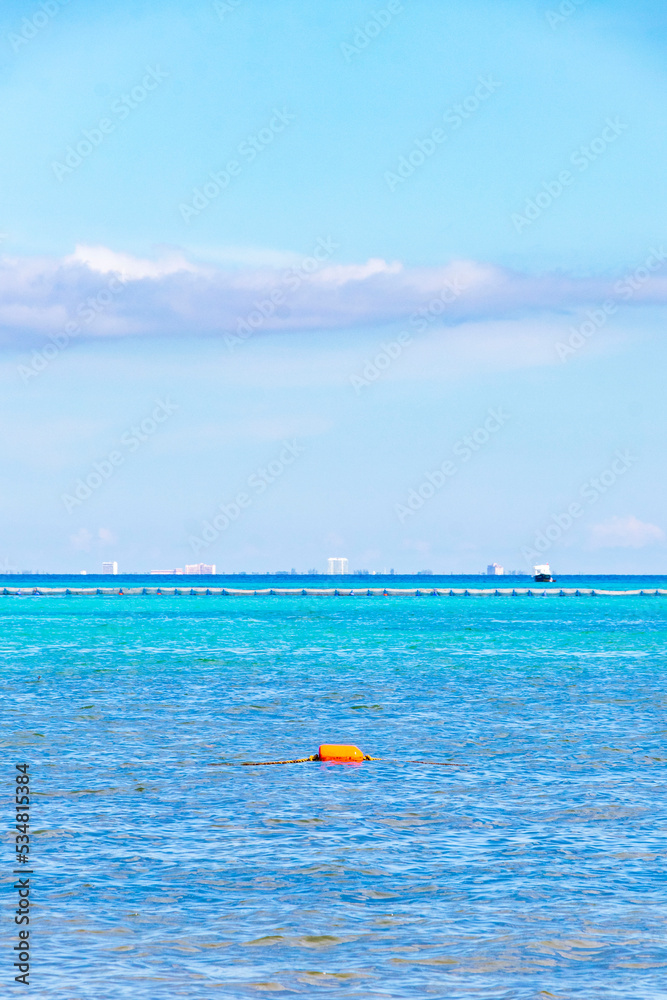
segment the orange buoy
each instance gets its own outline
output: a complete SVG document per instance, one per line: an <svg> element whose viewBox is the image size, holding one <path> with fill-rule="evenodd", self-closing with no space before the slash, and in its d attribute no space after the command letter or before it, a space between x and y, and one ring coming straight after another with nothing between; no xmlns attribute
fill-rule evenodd
<svg viewBox="0 0 667 1000"><path fill-rule="evenodd" d="M324 744L319 746L318 755L319 760L324 761L345 763L350 762L361 762L366 759L365 756L359 748L353 745Z"/></svg>

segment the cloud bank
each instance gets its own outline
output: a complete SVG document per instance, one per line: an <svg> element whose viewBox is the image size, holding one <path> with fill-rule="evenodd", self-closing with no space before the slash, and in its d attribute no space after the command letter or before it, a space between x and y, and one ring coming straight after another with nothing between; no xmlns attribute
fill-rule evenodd
<svg viewBox="0 0 667 1000"><path fill-rule="evenodd" d="M667 305L667 254L660 247L650 250L644 262L620 277L577 278L557 273L534 276L475 261L459 260L440 267L414 268L376 258L362 264L336 263L337 244L329 238L319 240L311 254L286 268L262 266L229 267L189 260L181 251L172 251L156 259L138 258L102 247L80 246L67 258L5 257L0 260L0 334L5 344L22 344L28 339L68 335L89 337L230 335L245 338L255 332L343 329L401 322L416 333L435 323L445 326L477 321L519 318L546 312L569 313L600 309L605 301L620 305Z"/></svg>
<svg viewBox="0 0 667 1000"><path fill-rule="evenodd" d="M614 516L599 524L590 527L590 542L592 548L640 548L664 541L665 533L661 528L653 524L641 521L632 514L624 517Z"/></svg>

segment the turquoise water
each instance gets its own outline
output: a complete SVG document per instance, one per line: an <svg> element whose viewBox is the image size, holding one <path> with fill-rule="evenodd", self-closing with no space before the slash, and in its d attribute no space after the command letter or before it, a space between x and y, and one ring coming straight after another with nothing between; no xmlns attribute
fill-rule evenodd
<svg viewBox="0 0 667 1000"><path fill-rule="evenodd" d="M3 757L7 783L17 762L28 761L32 775L34 895L32 994L41 998L241 998L282 991L286 996L494 998L665 998L665 667L667 598L392 598L363 600L326 598L24 598L0 599ZM344 766L312 763L261 768L211 767L214 762L308 756L323 742L351 742L386 761ZM664 578L620 578L619 589L665 586ZM568 578L610 590L609 578ZM417 760L451 762L455 768L408 762Z"/></svg>

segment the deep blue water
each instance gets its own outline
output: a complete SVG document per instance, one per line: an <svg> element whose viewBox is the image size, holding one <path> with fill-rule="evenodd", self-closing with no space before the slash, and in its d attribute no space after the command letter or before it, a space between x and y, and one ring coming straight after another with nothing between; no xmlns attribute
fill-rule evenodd
<svg viewBox="0 0 667 1000"><path fill-rule="evenodd" d="M31 764L34 883L32 996L63 1000L245 998L273 992L288 996L492 998L666 998L665 889L665 666L667 598L392 598L372 600L300 598L7 598L0 599L3 787L9 788L17 761ZM209 766L214 762L302 757L313 753L320 742L352 742L384 761L345 766L314 763L254 768ZM11 981L11 917L5 918L3 981ZM619 578L619 589L665 586L665 578ZM585 585L613 588L608 578L586 578ZM455 763L455 768L409 762L419 760ZM5 884L13 879L5 851Z"/></svg>

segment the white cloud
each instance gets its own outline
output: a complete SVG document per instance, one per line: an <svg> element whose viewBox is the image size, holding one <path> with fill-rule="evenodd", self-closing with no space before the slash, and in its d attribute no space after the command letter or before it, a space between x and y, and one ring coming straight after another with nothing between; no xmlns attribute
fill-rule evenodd
<svg viewBox="0 0 667 1000"><path fill-rule="evenodd" d="M157 278L180 272L195 272L198 268L186 260L182 253L174 251L155 261L113 251L103 246L95 246L77 245L73 254L63 260L64 265L83 265L92 271L102 274L118 274L126 280L138 280L144 278Z"/></svg>
<svg viewBox="0 0 667 1000"><path fill-rule="evenodd" d="M100 246L77 246L74 253L63 258L1 258L0 263L0 324L5 342L22 343L25 339L61 334L67 323L75 323L79 337L142 335L196 336L235 333L244 324L259 332L330 330L399 323L414 331L472 323L532 319L556 314L564 326L582 311L611 298L621 305L667 304L667 280L647 269L636 268L632 295L622 293L623 282L606 277L576 278L561 274L528 275L480 262L461 260L439 267L409 267L375 257L363 263L339 263L337 245L320 240L321 260L254 251L235 266L192 261L179 249L166 249L155 259L141 258ZM271 302L271 292L280 300Z"/></svg>
<svg viewBox="0 0 667 1000"><path fill-rule="evenodd" d="M662 529L655 525L641 521L632 514L624 517L614 516L599 524L590 527L590 544L592 548L639 548L665 540L665 533Z"/></svg>

